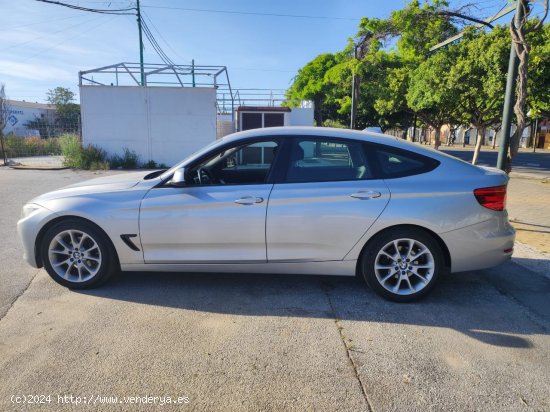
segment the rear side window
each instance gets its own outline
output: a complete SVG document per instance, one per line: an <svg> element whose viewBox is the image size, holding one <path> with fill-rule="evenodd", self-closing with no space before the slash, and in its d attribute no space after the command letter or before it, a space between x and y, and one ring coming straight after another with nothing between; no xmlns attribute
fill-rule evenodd
<svg viewBox="0 0 550 412"><path fill-rule="evenodd" d="M410 176L428 172L436 168L440 163L439 161L425 156L403 150L391 148L376 148L376 157L383 175L383 178L394 178Z"/></svg>
<svg viewBox="0 0 550 412"><path fill-rule="evenodd" d="M361 143L357 142L342 141L320 138L314 139L301 139L294 141L290 154L290 158L286 181L290 183L304 182L347 181L367 179L372 178L371 170Z"/></svg>

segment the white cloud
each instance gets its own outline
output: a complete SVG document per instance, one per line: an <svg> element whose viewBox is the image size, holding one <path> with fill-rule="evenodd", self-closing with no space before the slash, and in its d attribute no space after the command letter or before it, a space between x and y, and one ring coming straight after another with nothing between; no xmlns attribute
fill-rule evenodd
<svg viewBox="0 0 550 412"><path fill-rule="evenodd" d="M0 59L0 75L37 81L50 80L67 81L76 80L78 75L74 72L67 70L54 67L37 64L24 63Z"/></svg>

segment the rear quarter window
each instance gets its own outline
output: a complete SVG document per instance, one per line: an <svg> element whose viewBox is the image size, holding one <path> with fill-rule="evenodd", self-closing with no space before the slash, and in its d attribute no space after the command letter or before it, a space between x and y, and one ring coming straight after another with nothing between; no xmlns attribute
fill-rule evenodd
<svg viewBox="0 0 550 412"><path fill-rule="evenodd" d="M435 169L440 163L438 160L415 153L400 149L385 147L374 147L376 160L383 178L398 178L426 173Z"/></svg>

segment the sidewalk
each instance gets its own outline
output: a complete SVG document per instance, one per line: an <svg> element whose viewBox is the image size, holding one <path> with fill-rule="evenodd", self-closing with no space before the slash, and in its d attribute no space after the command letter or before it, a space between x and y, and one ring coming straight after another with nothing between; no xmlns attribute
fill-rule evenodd
<svg viewBox="0 0 550 412"><path fill-rule="evenodd" d="M507 192L507 207L510 221L516 230L516 245L514 257L519 259L524 258L537 259L542 264L544 260L550 262L550 226L550 181L546 179L538 179L518 173L512 173ZM549 269L544 269L545 273L550 277Z"/></svg>

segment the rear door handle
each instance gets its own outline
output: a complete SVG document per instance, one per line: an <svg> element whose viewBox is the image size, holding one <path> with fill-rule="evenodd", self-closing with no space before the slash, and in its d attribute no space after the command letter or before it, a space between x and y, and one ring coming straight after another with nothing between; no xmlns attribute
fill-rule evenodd
<svg viewBox="0 0 550 412"><path fill-rule="evenodd" d="M243 197L234 201L235 203L243 205L251 205L257 203L262 203L264 199L260 197L248 196L244 196L246 197Z"/></svg>
<svg viewBox="0 0 550 412"><path fill-rule="evenodd" d="M357 191L349 196L355 198L360 199L368 199L381 197L381 193L376 191Z"/></svg>

